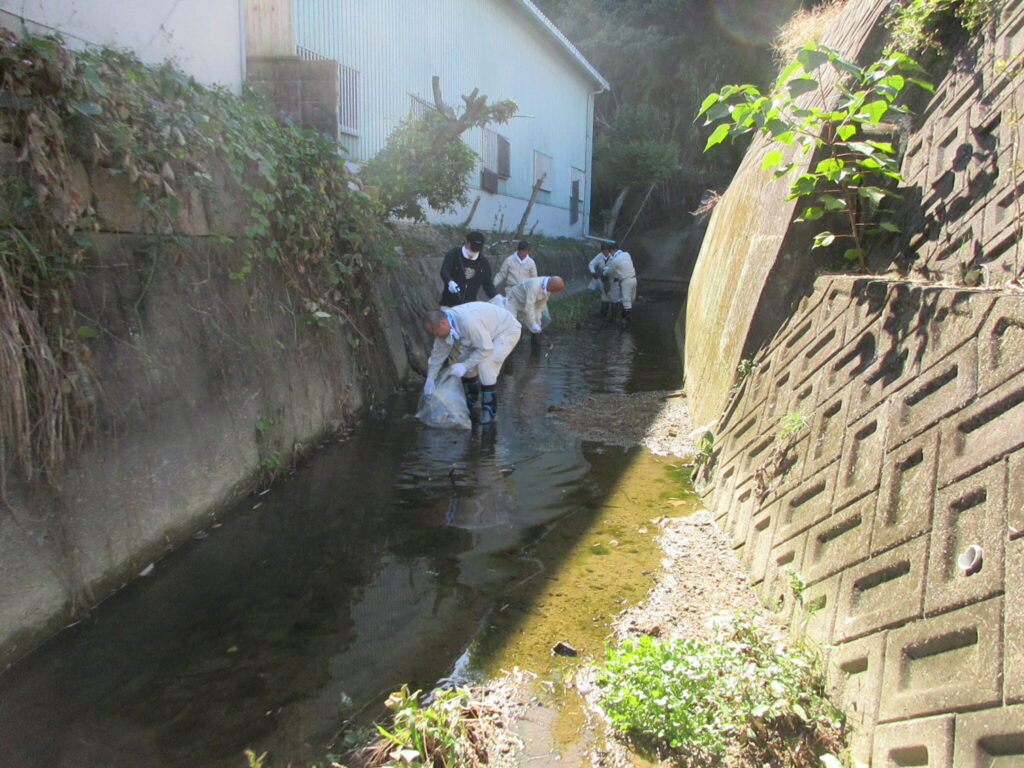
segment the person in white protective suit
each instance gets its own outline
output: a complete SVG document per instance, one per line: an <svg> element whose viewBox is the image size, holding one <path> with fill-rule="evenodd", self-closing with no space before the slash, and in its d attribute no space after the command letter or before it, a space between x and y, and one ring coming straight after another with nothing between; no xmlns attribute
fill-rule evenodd
<svg viewBox="0 0 1024 768"><path fill-rule="evenodd" d="M612 306L618 301L618 285L614 283L604 276L604 270L609 264L615 249L615 243L602 243L600 251L588 264L588 270L600 286L601 298L600 318L610 319Z"/></svg>
<svg viewBox="0 0 1024 768"><path fill-rule="evenodd" d="M436 338L428 361L424 395L429 396L433 393L435 381L444 363L454 350L457 360L449 368L451 374L462 379L468 405L471 413L480 398L481 403L480 424L487 424L496 421L497 408L496 383L503 362L519 341L522 328L514 315L505 309L489 302L470 302L447 309L430 311L423 316L423 327Z"/></svg>
<svg viewBox="0 0 1024 768"><path fill-rule="evenodd" d="M636 296L637 288L637 281L635 269L629 252L617 249L604 270L604 274L611 280L618 293L618 303L621 308L621 327L625 328L629 327L631 320L632 306Z"/></svg>
<svg viewBox="0 0 1024 768"><path fill-rule="evenodd" d="M506 292L506 307L531 333L531 344L534 349L539 348L543 312L552 294L559 292L564 289L564 280L558 276L544 276L527 279Z"/></svg>
<svg viewBox="0 0 1024 768"><path fill-rule="evenodd" d="M494 280L494 286L504 285L506 291L527 279L537 277L538 273L535 261L529 256L530 244L525 240L519 242L515 253L508 256L502 264Z"/></svg>

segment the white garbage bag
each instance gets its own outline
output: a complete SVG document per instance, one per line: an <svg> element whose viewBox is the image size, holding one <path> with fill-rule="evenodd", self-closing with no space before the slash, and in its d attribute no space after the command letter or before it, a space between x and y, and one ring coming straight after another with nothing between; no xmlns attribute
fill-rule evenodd
<svg viewBox="0 0 1024 768"><path fill-rule="evenodd" d="M430 396L421 395L416 417L428 426L440 428L454 428L471 429L472 423L461 378L454 377L445 370L439 374L434 391Z"/></svg>

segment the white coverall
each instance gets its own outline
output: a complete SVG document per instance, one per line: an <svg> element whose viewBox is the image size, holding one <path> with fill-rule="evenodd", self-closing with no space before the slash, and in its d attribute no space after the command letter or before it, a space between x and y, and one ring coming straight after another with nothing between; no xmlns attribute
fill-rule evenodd
<svg viewBox="0 0 1024 768"><path fill-rule="evenodd" d="M479 376L480 384L487 386L496 384L501 365L520 339L521 325L509 311L488 302L469 302L444 310L453 329L448 337L435 339L432 351L428 361L428 378L435 380L441 368L454 348L458 362L466 366L465 377Z"/></svg>
<svg viewBox="0 0 1024 768"><path fill-rule="evenodd" d="M612 257L607 266L605 273L613 282L614 290L618 290L618 298L613 300L621 301L624 310L631 310L637 291L637 281L634 266L630 254L619 249Z"/></svg>
<svg viewBox="0 0 1024 768"><path fill-rule="evenodd" d="M513 253L505 259L493 281L495 286L504 283L506 290L511 288L530 278L538 277L537 267L533 259L528 256L524 259L520 260L517 253Z"/></svg>
<svg viewBox="0 0 1024 768"><path fill-rule="evenodd" d="M588 269L591 274L600 276L611 261L612 254L605 255L603 252L599 252L588 264ZM612 281L607 292L605 289L604 281L598 280L600 286L602 302L618 302L618 284Z"/></svg>
<svg viewBox="0 0 1024 768"><path fill-rule="evenodd" d="M506 292L506 308L533 333L540 333L542 325L542 315L551 295L547 290L548 276L527 279Z"/></svg>

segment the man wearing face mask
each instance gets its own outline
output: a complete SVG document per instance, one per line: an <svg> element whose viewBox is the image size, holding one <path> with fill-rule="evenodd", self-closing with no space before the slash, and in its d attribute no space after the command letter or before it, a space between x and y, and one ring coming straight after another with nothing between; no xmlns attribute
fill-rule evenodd
<svg viewBox="0 0 1024 768"><path fill-rule="evenodd" d="M464 303L476 301L479 288L483 287L488 299L493 298L497 292L494 286L491 266L482 253L484 242L484 235L477 231L469 231L464 245L452 249L446 253L440 272L444 286L440 303L442 307L453 307Z"/></svg>

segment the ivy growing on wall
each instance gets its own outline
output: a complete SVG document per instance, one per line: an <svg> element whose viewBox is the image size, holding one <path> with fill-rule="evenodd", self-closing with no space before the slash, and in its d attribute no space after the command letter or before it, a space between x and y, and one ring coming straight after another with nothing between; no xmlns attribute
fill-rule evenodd
<svg viewBox="0 0 1024 768"><path fill-rule="evenodd" d="M80 235L101 225L75 177L81 167L127 180L143 216L144 230L157 234L177 231L191 194L242 208L240 232L219 233L218 239L237 245L222 252L234 277L242 278L257 268L271 268L300 297L303 309L344 317L346 303L366 293L355 289L381 261L390 235L378 203L364 194L331 141L313 132L271 118L259 94L235 95L224 89L204 87L171 65L146 66L130 53L108 49L71 53L55 38L23 38L0 27L0 163L6 169L0 181L0 370L0 486L13 468L26 478L53 480L77 442L89 412L89 351L85 340L98 330L77 324L68 286L84 267L87 242Z"/></svg>

